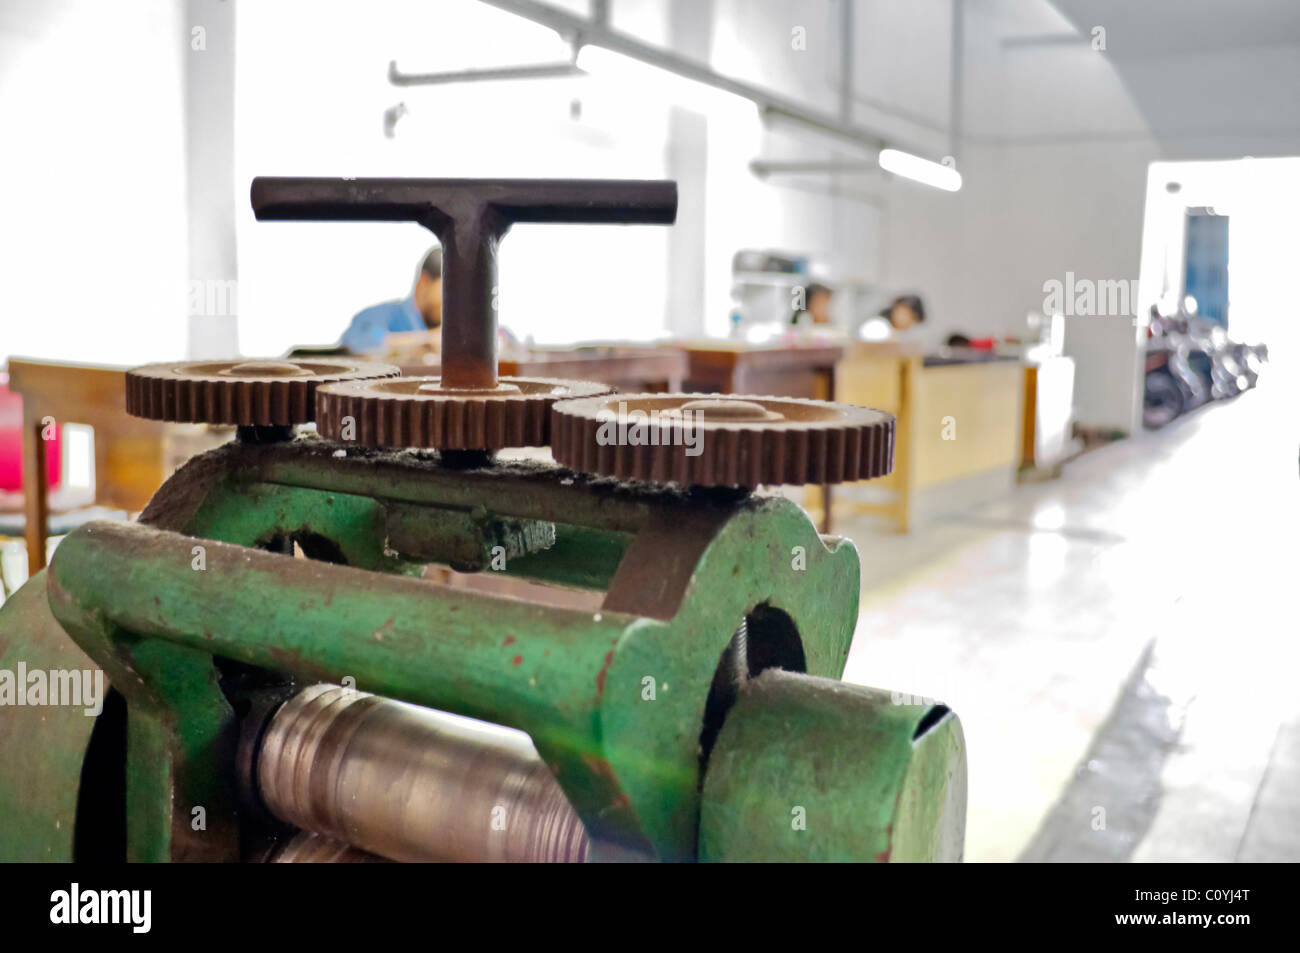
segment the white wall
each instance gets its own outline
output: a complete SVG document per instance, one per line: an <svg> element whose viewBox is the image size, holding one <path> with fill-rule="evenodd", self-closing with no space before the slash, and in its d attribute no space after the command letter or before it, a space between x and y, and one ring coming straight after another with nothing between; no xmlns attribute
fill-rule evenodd
<svg viewBox="0 0 1300 953"><path fill-rule="evenodd" d="M182 103L182 55L188 41L177 4L164 0L111 4L88 0L6 0L0 7L0 360L16 355L89 362L132 364L184 354L186 333L185 296L186 253Z"/></svg>
<svg viewBox="0 0 1300 953"><path fill-rule="evenodd" d="M1075 43L1007 44L1008 38L1058 36L1075 31L1049 4L988 0L966 4L962 136L955 159L965 181L959 194L940 193L899 180L889 182L884 280L893 290L918 292L925 299L935 335L957 331L980 337L1025 333L1027 315L1045 310L1045 283L1065 280L1067 273L1092 281L1127 281L1138 278L1147 165L1161 154L1110 61L1082 37ZM1076 376L1076 414L1081 423L1130 430L1137 394L1133 372L1137 359L1137 336L1120 334L1101 352L1082 355Z"/></svg>
<svg viewBox="0 0 1300 953"><path fill-rule="evenodd" d="M1068 29L1046 4L1020 3L1019 16L1036 7L1042 16L1013 26L1000 16L999 4L969 4L966 21L965 133L956 158L964 179L962 191L950 195L898 180L890 182L885 277L894 288L922 293L937 326L981 336L1023 331L1026 313L1043 309L1045 281L1064 278L1067 271L1096 280L1137 278L1147 164L1159 154L1109 63L1086 45L1009 48L1001 42L1008 36Z"/></svg>

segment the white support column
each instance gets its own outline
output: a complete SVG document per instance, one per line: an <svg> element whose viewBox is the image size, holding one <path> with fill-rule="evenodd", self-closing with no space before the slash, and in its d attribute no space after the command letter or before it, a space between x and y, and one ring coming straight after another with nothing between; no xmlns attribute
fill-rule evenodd
<svg viewBox="0 0 1300 953"><path fill-rule="evenodd" d="M188 327L187 349L189 358L226 358L238 356L238 291L235 229L234 134L235 64L235 0L185 0L182 27L184 31L184 120L188 249L187 291Z"/></svg>
<svg viewBox="0 0 1300 953"><path fill-rule="evenodd" d="M697 113L674 106L669 116L666 167L667 175L679 183L679 204L676 223L669 235L667 313L666 326L673 334L684 337L699 337L704 333L706 300L705 281L706 218L705 195L708 155L708 119ZM669 11L669 46L676 52L707 64L711 52L714 9L713 0L671 0Z"/></svg>

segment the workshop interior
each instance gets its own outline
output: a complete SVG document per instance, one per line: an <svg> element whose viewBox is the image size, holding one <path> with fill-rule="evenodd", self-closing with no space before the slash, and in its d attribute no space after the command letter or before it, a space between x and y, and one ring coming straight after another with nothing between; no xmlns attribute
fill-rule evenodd
<svg viewBox="0 0 1300 953"><path fill-rule="evenodd" d="M536 862L1291 862L1300 860L1300 653L1295 616L1300 220L1300 5L1272 0L2 0L0 26L0 862L287 863Z"/></svg>

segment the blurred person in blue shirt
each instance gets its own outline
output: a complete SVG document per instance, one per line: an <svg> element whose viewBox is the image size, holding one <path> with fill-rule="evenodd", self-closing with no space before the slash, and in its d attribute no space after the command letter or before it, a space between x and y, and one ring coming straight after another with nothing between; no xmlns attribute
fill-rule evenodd
<svg viewBox="0 0 1300 953"><path fill-rule="evenodd" d="M357 354L381 350L389 333L436 330L441 326L442 290L442 249L434 246L426 255L421 264L411 293L404 299L385 302L364 309L355 316L342 337L341 344L350 351Z"/></svg>

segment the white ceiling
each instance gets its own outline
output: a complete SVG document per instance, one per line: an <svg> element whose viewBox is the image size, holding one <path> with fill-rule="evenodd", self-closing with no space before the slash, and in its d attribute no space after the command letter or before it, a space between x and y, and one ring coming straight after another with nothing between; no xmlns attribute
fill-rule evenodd
<svg viewBox="0 0 1300 953"><path fill-rule="evenodd" d="M1300 3L1295 0L1051 0L1084 38L1098 25L1106 29L1106 52L1134 101L1170 158L1225 158L1246 155L1300 155Z"/></svg>

